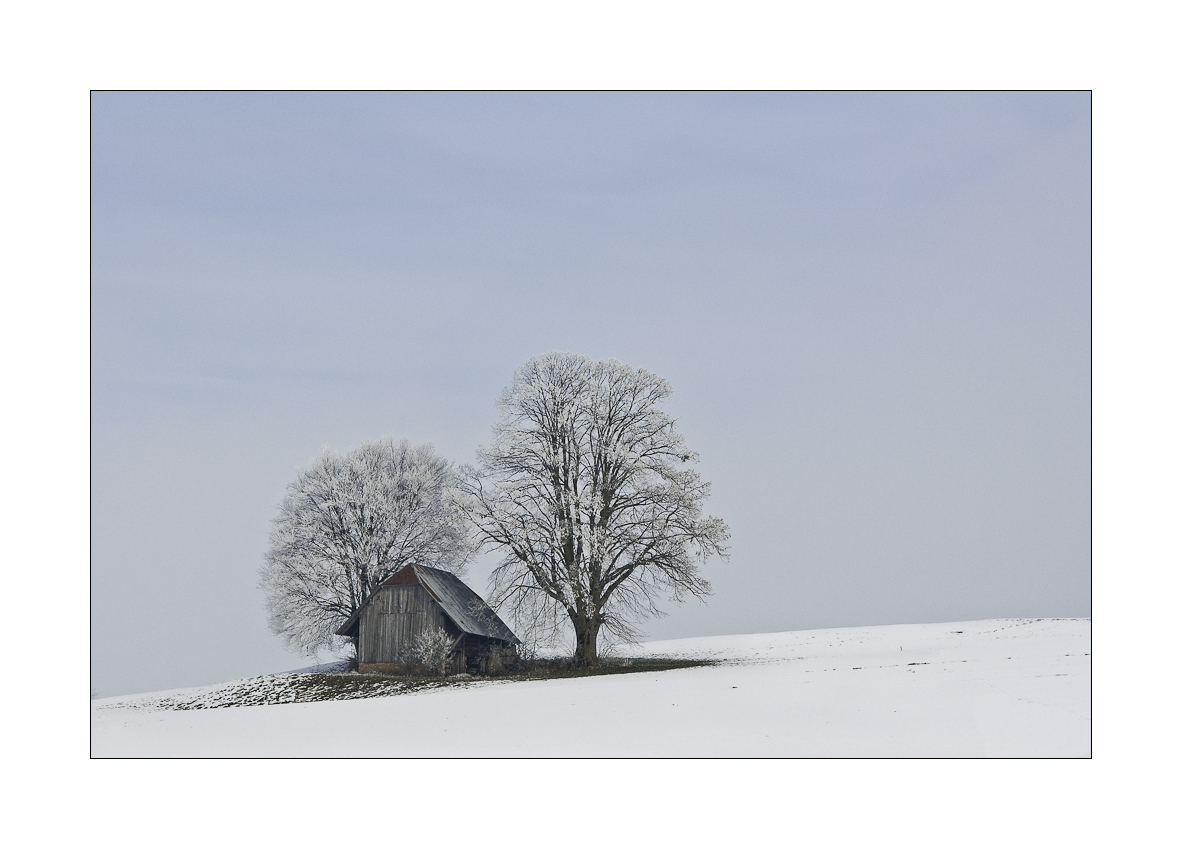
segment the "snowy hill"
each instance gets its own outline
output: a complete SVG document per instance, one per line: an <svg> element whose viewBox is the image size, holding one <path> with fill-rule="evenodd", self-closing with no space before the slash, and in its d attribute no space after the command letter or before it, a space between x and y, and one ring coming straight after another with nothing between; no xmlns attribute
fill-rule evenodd
<svg viewBox="0 0 1182 849"><path fill-rule="evenodd" d="M1090 756L1090 619L1016 619L953 623L831 629L652 642L621 651L624 655L710 658L718 665L666 671L541 681L490 681L371 698L194 710L159 709L171 699L216 700L230 685L92 701L92 755L97 756Z"/></svg>

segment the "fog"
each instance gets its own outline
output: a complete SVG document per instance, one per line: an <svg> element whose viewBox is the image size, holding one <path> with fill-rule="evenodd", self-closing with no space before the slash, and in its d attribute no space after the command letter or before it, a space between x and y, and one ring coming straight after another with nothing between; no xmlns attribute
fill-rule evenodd
<svg viewBox="0 0 1182 849"><path fill-rule="evenodd" d="M383 435L432 442L447 457L467 463L490 437L497 395L527 358L555 349L620 360L670 380L676 393L669 407L713 488L707 511L731 525L731 558L704 567L715 592L706 604L691 601L642 626L652 639L859 625L1090 615L1090 99L1088 94L97 94L92 99L92 688L103 696L204 683L307 665L268 632L257 580L271 518L288 482L325 447L342 451ZM492 554L473 565L467 580L481 594Z"/></svg>

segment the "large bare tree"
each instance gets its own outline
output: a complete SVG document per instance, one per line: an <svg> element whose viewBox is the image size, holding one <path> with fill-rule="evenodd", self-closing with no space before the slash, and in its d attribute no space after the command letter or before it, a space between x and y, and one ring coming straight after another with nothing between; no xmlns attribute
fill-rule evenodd
<svg viewBox="0 0 1182 849"><path fill-rule="evenodd" d="M410 562L461 573L475 548L468 523L451 494L456 472L429 444L416 446L387 439L369 443L343 455L328 450L290 485L273 524L260 583L267 596L270 627L292 648L310 653L321 648L338 648L342 640L334 632L386 578Z"/></svg>
<svg viewBox="0 0 1182 849"><path fill-rule="evenodd" d="M579 355L555 352L532 359L519 369L498 403L501 413L491 446L480 451L480 468L466 468L461 485L467 510L485 542L505 554L491 576L493 603L506 609L520 627L557 627L565 620L574 628L576 664L597 665L600 631L625 639L635 638L637 620L662 613L656 605L662 598L706 597L711 587L699 574L698 565L711 555L726 556L727 525L718 518L701 516L709 487L689 464L697 460L660 406L673 390L660 377L613 360L596 362Z"/></svg>

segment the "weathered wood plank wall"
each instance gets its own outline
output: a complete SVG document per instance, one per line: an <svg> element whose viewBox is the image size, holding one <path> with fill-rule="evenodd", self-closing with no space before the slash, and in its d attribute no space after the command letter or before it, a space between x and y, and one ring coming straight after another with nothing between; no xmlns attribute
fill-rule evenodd
<svg viewBox="0 0 1182 849"><path fill-rule="evenodd" d="M403 649L409 646L417 635L427 630L439 628L458 637L458 632L424 587L416 585L383 586L362 614L360 622L360 663L395 663L401 660L399 656Z"/></svg>

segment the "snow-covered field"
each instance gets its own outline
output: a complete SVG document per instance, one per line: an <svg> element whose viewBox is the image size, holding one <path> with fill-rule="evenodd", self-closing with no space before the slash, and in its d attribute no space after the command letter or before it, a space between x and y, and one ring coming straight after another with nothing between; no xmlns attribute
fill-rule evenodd
<svg viewBox="0 0 1182 849"><path fill-rule="evenodd" d="M152 756L1028 756L1085 757L1090 755L1090 619L1012 619L954 623L848 628L660 641L624 649L620 654L705 657L722 661L719 665L666 671L541 681L487 682L366 699L176 711L143 707L164 694L92 701L92 754L97 757ZM171 694L201 695L203 687Z"/></svg>

